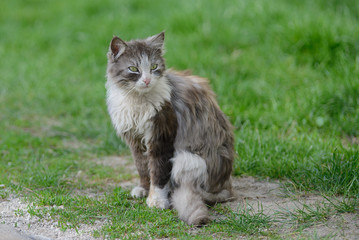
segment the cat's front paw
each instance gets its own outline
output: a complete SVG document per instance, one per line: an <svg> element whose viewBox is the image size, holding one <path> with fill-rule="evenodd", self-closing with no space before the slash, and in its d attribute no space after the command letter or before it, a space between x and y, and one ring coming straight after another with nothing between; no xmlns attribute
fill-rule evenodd
<svg viewBox="0 0 359 240"><path fill-rule="evenodd" d="M132 197L137 198L142 198L147 196L148 194L148 190L147 190L144 188L140 186L136 186L136 187L132 189L131 194Z"/></svg>
<svg viewBox="0 0 359 240"><path fill-rule="evenodd" d="M147 205L150 207L154 207L162 209L169 209L170 207L170 203L168 199L159 198L155 197L151 197L149 196L146 201Z"/></svg>
<svg viewBox="0 0 359 240"><path fill-rule="evenodd" d="M151 185L149 195L146 201L147 205L150 207L154 207L162 209L166 209L170 208L170 203L168 199L168 186L163 187L165 188L159 188Z"/></svg>

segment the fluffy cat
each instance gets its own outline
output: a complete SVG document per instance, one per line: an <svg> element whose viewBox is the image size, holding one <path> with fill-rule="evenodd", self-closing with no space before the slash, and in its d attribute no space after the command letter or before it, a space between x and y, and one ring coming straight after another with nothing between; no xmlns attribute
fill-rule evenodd
<svg viewBox="0 0 359 240"><path fill-rule="evenodd" d="M121 136L130 148L140 177L140 185L134 188L130 194L134 197L144 197L148 196L146 202L149 207L166 208L174 207L178 212L180 219L189 224L201 225L207 223L210 219L207 207L204 203L212 204L229 200L232 196L230 177L234 158L234 142L231 124L218 106L215 96L206 79L191 75L186 72L179 72L172 70L166 70L164 55L164 32L157 35L141 40L134 40L126 42L117 37L113 37L108 53L107 80L107 101L108 111L117 134Z"/></svg>

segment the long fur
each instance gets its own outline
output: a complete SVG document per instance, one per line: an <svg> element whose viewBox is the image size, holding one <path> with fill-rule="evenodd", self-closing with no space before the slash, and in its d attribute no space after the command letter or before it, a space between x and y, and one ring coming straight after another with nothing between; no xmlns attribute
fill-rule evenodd
<svg viewBox="0 0 359 240"><path fill-rule="evenodd" d="M174 207L178 212L180 218L184 221L190 224L201 225L206 223L209 221L209 217L207 208L203 201L201 194L202 191L200 187L206 184L208 177L207 168L205 160L195 154L184 151L177 151L172 161L173 165L171 176L171 180L176 187L172 196L172 203Z"/></svg>
<svg viewBox="0 0 359 240"><path fill-rule="evenodd" d="M108 111L117 133L124 139L131 149L140 177L140 185L131 192L134 197L141 197L149 193L147 204L152 207L167 208L172 204L182 220L189 224L201 225L207 223L210 219L205 203L214 203L230 200L232 196L230 177L234 158L234 142L231 124L218 106L215 96L206 79L191 75L186 72L179 72L172 70L166 70L163 55L164 32L146 39L126 42L117 37L112 38L108 55L107 80L106 86ZM138 74L128 70L130 66L138 67ZM171 199L167 197L172 192ZM150 79L150 84L145 83Z"/></svg>
<svg viewBox="0 0 359 240"><path fill-rule="evenodd" d="M108 111L115 129L120 136L129 131L131 131L139 136L144 134L146 129L151 128L151 123L149 119L153 118L162 107L163 103L170 100L171 87L168 84L166 79L162 79L152 90L150 93L144 94L140 94L128 92L116 87L114 83L109 81L106 83L107 93L107 101ZM147 140L151 137L147 136Z"/></svg>
<svg viewBox="0 0 359 240"><path fill-rule="evenodd" d="M180 219L190 225L192 224L198 226L208 223L210 219L207 207L204 203L201 197L195 189L193 185L189 183L181 185L174 190L172 197L172 203L174 207L177 211Z"/></svg>

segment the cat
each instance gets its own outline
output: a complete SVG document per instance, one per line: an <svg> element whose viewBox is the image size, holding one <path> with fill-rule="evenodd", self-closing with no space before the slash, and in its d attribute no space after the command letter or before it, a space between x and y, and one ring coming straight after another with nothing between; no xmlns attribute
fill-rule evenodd
<svg viewBox="0 0 359 240"><path fill-rule="evenodd" d="M231 124L219 107L214 94L205 78L194 76L189 73L166 69L164 57L164 32L144 39L125 41L116 36L111 40L108 54L107 77L106 87L107 91L107 103L108 111L117 134L126 142L130 149L140 177L140 184L131 191L132 197L147 197L146 202L149 207L154 207L165 209L172 207L177 210L180 219L188 224L200 225L207 224L210 220L207 204L212 204L229 200L233 197L230 177L235 154L233 133Z"/></svg>

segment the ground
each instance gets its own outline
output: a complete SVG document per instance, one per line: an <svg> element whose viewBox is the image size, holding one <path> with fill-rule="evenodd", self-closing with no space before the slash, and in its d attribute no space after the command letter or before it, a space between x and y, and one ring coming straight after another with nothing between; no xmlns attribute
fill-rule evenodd
<svg viewBox="0 0 359 240"><path fill-rule="evenodd" d="M275 230L279 236L286 238L297 237L309 238L313 236L320 238L351 239L358 239L359 235L359 218L358 214L348 213L336 213L332 215L332 210L327 206L330 205L327 199L320 195L302 192L297 193L289 192L281 181L265 180L249 176L233 177L233 186L235 197L233 201L222 204L222 208L229 208L234 212L242 212L242 211L262 214L271 219L273 224L269 229L261 231L271 231ZM68 229L64 231L58 226L58 222L49 218L40 218L36 216L32 216L27 212L28 208L28 203L20 196L12 195L0 201L0 207L1 223L6 225L9 229L13 227L12 232L18 231L22 236L30 236L37 240L54 239L94 239L93 232L101 228L106 220L97 220L92 224L82 224L76 229ZM115 168L124 168L136 175L135 167L130 157L107 156L101 159L94 160L97 164L101 164ZM321 208L328 213L324 218L319 220L309 221L309 225L302 226L303 230L301 233L297 231L300 224L300 217L295 217L295 213L302 210L310 213L311 208L315 211ZM129 181L123 181L118 183L119 187L129 190L137 184L138 179L134 178ZM80 194L95 198L100 199L104 192L95 192L91 190L77 191L76 194ZM215 211L211 211L213 221L225 218L225 216ZM196 234L196 228L192 228L189 232ZM318 217L313 212L312 218ZM294 219L291 219L292 212ZM243 236L243 239L248 237Z"/></svg>

